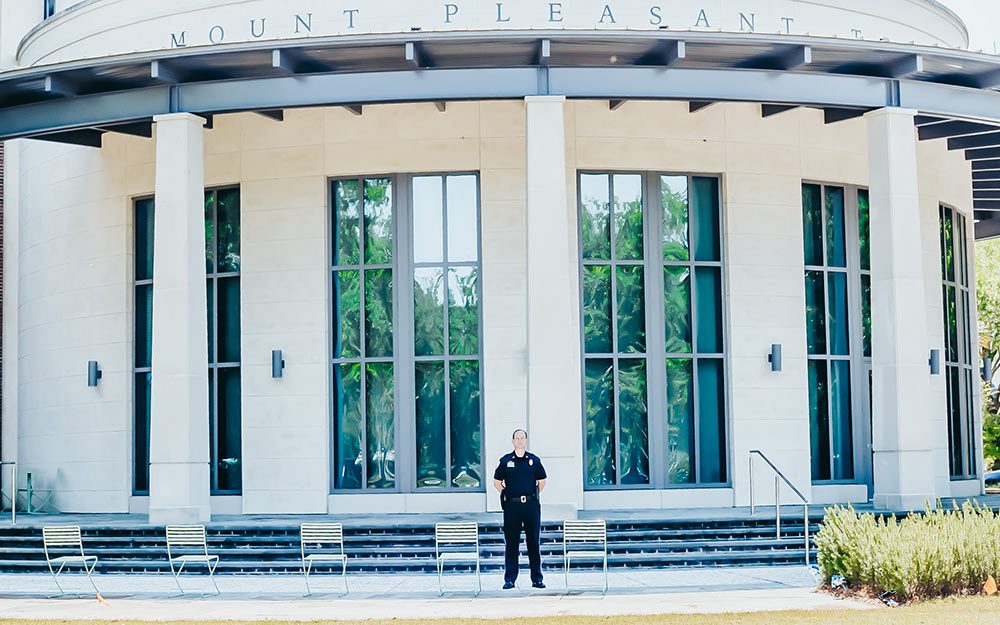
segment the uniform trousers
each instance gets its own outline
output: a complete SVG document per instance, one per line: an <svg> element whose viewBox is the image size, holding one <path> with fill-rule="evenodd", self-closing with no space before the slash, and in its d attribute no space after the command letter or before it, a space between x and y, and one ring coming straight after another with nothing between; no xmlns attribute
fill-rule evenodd
<svg viewBox="0 0 1000 625"><path fill-rule="evenodd" d="M537 497L532 497L523 503L516 496L503 503L504 520L503 525L505 540L505 582L514 583L518 577L519 567L520 538L523 530L528 554L531 580L533 584L542 583L540 548L540 505Z"/></svg>

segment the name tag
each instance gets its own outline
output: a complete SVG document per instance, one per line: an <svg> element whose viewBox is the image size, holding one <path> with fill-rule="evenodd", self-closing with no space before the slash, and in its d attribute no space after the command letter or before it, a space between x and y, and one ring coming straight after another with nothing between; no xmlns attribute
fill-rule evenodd
<svg viewBox="0 0 1000 625"><path fill-rule="evenodd" d="M512 459L511 461L508 461L507 466L509 468L513 468L515 467L515 463Z"/></svg>

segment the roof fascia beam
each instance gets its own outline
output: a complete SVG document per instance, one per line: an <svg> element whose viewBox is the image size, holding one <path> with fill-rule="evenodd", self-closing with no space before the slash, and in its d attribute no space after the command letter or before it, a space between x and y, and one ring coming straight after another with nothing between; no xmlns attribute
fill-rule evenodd
<svg viewBox="0 0 1000 625"><path fill-rule="evenodd" d="M94 128L97 130L116 133L145 138L152 138L153 134L153 125L152 121L138 121L111 125Z"/></svg>
<svg viewBox="0 0 1000 625"><path fill-rule="evenodd" d="M682 40L661 40L636 60L635 65L671 67L686 58L686 42Z"/></svg>
<svg viewBox="0 0 1000 625"><path fill-rule="evenodd" d="M551 41L547 39L539 41L538 47L535 53L535 65L542 66L548 66L551 58Z"/></svg>
<svg viewBox="0 0 1000 625"><path fill-rule="evenodd" d="M978 134L1000 130L999 126L972 122L956 120L918 127L918 133L920 140L930 140L942 138L949 138L961 136Z"/></svg>
<svg viewBox="0 0 1000 625"><path fill-rule="evenodd" d="M1000 68L999 68L976 75L974 79L975 84L981 89L988 89L1000 87Z"/></svg>
<svg viewBox="0 0 1000 625"><path fill-rule="evenodd" d="M46 75L44 79L44 90L47 95L66 97L77 95L78 91L77 87L74 83L59 75Z"/></svg>
<svg viewBox="0 0 1000 625"><path fill-rule="evenodd" d="M406 42L404 51L405 60L417 69L424 69L434 67L434 62L427 53L424 45L420 42Z"/></svg>
<svg viewBox="0 0 1000 625"><path fill-rule="evenodd" d="M782 51L763 54L738 64L738 67L747 68L789 71L812 64L812 47L802 45L793 45Z"/></svg>
<svg viewBox="0 0 1000 625"><path fill-rule="evenodd" d="M948 141L948 150L956 150L993 147L1000 146L1000 132L990 132L982 134L951 138Z"/></svg>
<svg viewBox="0 0 1000 625"><path fill-rule="evenodd" d="M991 160L1000 158L1000 148L987 148L983 149L966 150L965 158L972 161L979 160Z"/></svg>
<svg viewBox="0 0 1000 625"><path fill-rule="evenodd" d="M284 113L283 109L277 109L275 110L260 110L252 111L256 114L275 121L280 122L284 121Z"/></svg>
<svg viewBox="0 0 1000 625"><path fill-rule="evenodd" d="M86 128L34 136L32 138L44 141L98 148L102 148L102 138L104 133L100 130L90 128Z"/></svg>
<svg viewBox="0 0 1000 625"><path fill-rule="evenodd" d="M795 109L796 109L800 106L794 105L761 104L761 117L764 118L770 117Z"/></svg>
<svg viewBox="0 0 1000 625"><path fill-rule="evenodd" d="M985 160L975 161L972 164L972 171L996 170L1000 170L1000 159L989 159Z"/></svg>
<svg viewBox="0 0 1000 625"><path fill-rule="evenodd" d="M168 62L161 60L153 60L150 65L150 78L158 82L169 84L174 84L182 81L178 73Z"/></svg>
<svg viewBox="0 0 1000 625"><path fill-rule="evenodd" d="M867 111L863 109L837 108L824 108L824 124L831 124L858 118L863 116Z"/></svg>
<svg viewBox="0 0 1000 625"><path fill-rule="evenodd" d="M306 57L302 52L292 49L276 49L272 51L272 68L276 71L288 75L293 75L313 73L323 73L333 71L333 68L327 64Z"/></svg>
<svg viewBox="0 0 1000 625"><path fill-rule="evenodd" d="M924 72L924 63L922 55L913 54L906 55L900 59L886 65L887 73L887 77L897 79L906 78Z"/></svg>

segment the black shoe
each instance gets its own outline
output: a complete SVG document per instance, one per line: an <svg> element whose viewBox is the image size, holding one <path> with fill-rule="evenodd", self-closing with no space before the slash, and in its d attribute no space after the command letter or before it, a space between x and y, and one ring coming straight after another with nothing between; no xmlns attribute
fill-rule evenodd
<svg viewBox="0 0 1000 625"><path fill-rule="evenodd" d="M503 590L506 590L513 589L515 586L514 582L505 582L503 586Z"/></svg>
<svg viewBox="0 0 1000 625"><path fill-rule="evenodd" d="M546 588L545 584L542 582L535 582L537 583L532 583L532 588L542 589Z"/></svg>

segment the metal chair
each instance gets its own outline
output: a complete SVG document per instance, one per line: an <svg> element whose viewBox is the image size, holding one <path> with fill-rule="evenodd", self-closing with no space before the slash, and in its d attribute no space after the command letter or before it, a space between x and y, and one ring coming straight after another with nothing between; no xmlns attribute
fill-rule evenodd
<svg viewBox="0 0 1000 625"><path fill-rule="evenodd" d="M444 595L443 582L443 576L445 563L458 561L475 562L475 571L477 582L476 597L480 594L482 589L481 578L478 523L474 522L446 522L435 524L435 552L440 595Z"/></svg>
<svg viewBox="0 0 1000 625"><path fill-rule="evenodd" d="M349 592L348 582L346 576L347 557L344 548L344 539L342 523L303 523L300 527L300 542L303 572L307 591L305 595L309 597L312 593L309 583L309 578L313 565L317 563L340 563L342 571L341 575L343 583L344 591L340 596L346 596ZM324 551L307 554L307 545L313 545L318 550L333 548L334 552ZM339 553L335 552L339 548Z"/></svg>
<svg viewBox="0 0 1000 625"><path fill-rule="evenodd" d="M606 593L608 588L608 561L606 520L566 520L563 527L564 557L564 570L566 589L569 590L569 571L572 560L577 559L601 560L603 564L603 573L604 579L602 593Z"/></svg>
<svg viewBox="0 0 1000 625"><path fill-rule="evenodd" d="M166 525L167 552L170 569L180 593L174 597L186 594L179 581L180 575L187 564L192 563L205 565L217 595L222 594L214 578L214 572L219 562L219 557L215 555L209 555L207 545L207 533L204 525ZM178 548L199 551L201 553L174 555L174 551ZM201 596L207 596L204 592ZM174 568L178 563L179 567Z"/></svg>
<svg viewBox="0 0 1000 625"><path fill-rule="evenodd" d="M92 574L96 566L98 557L85 555L83 548L81 530L80 526L46 526L42 528L43 538L43 547L49 570L61 596L66 594L58 579L59 575L67 565L81 565L98 597L99 592L93 579ZM49 549L61 547L79 549L79 555L71 555L52 557ZM54 564L58 565L58 570L53 569Z"/></svg>

